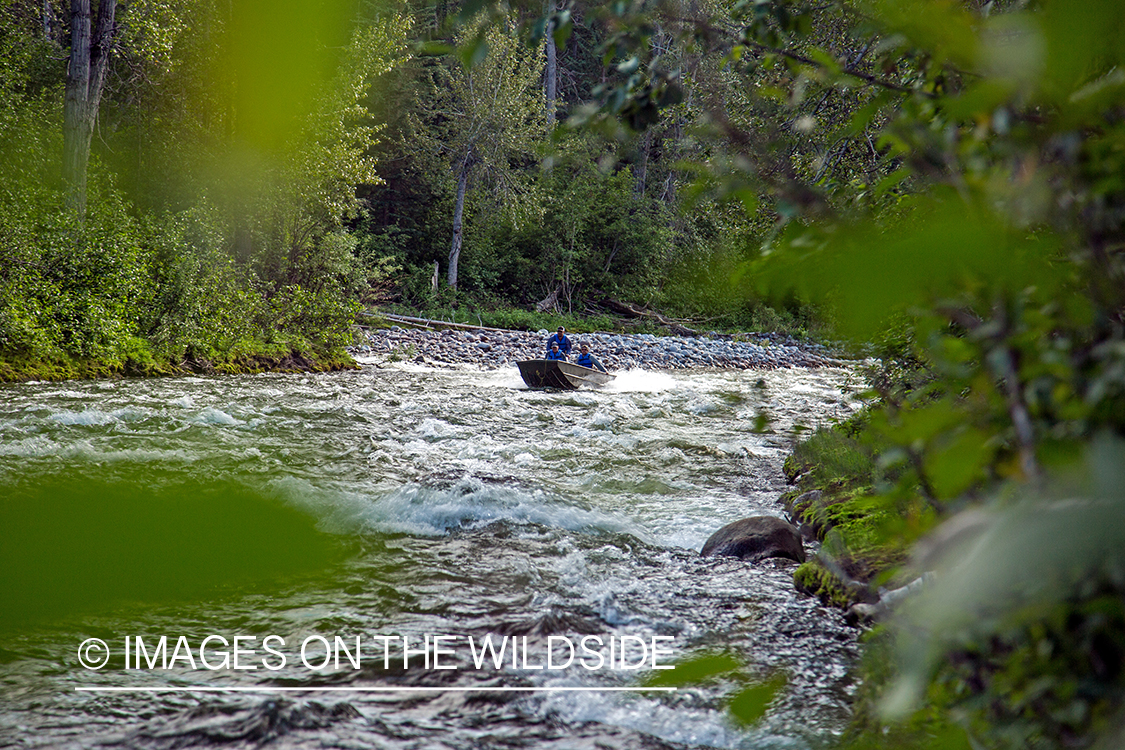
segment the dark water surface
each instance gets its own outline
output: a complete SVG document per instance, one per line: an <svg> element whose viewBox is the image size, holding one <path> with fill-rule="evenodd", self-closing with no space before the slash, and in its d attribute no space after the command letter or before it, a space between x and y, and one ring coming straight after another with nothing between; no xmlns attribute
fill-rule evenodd
<svg viewBox="0 0 1125 750"><path fill-rule="evenodd" d="M499 747L616 748L691 747L801 748L822 746L845 722L855 640L838 615L793 592L791 562L754 566L731 560L701 560L696 551L719 526L750 514L779 514L780 466L795 431L850 412L849 374L841 370L747 372L625 373L606 390L559 393L526 391L516 373L367 368L358 372L0 386L0 523L4 524L0 597L0 746L455 748ZM760 725L740 729L722 712L723 699L739 688L737 677L667 693L612 691L516 692L510 688L630 688L656 673L649 669L541 668L548 636L598 636L603 644L633 635L626 663L637 663L637 642L663 636L661 665L708 650L733 650L751 680L782 672L789 682ZM528 660L474 668L468 637L527 642ZM336 688L320 692L87 692L75 688L186 688ZM98 671L82 667L78 647L91 637L107 643L110 660ZM300 653L317 667L337 637L353 654L358 636L362 658L357 670L342 651L339 664L311 670ZM421 650L426 635L448 635L440 669L426 668ZM155 667L125 663L125 639L142 637ZM243 669L209 669L199 662L207 637L203 657L218 665L239 635ZM163 634L170 658L182 636L179 658L163 670L153 648ZM369 693L341 689L426 687L428 691ZM262 649L269 635L286 664ZM418 651L403 669L401 642ZM762 411L771 419L766 432L753 431ZM382 642L394 643L386 669Z"/></svg>

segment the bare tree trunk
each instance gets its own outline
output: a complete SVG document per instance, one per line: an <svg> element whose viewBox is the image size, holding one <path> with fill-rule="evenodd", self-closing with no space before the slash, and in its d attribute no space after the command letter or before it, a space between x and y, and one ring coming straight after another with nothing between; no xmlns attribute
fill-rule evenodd
<svg viewBox="0 0 1125 750"><path fill-rule="evenodd" d="M666 204L673 204L676 199L675 171L670 171L667 175L662 193L661 198Z"/></svg>
<svg viewBox="0 0 1125 750"><path fill-rule="evenodd" d="M70 54L64 100L64 139L63 176L68 185L69 199L82 217L85 209L85 177L88 152L82 145L84 141L83 134L90 76L91 34L91 9L89 0L72 0Z"/></svg>
<svg viewBox="0 0 1125 750"><path fill-rule="evenodd" d="M64 106L64 140L63 175L68 187L68 201L75 210L80 221L84 221L86 210L86 180L91 141L106 75L114 31L116 0L99 0L96 24L92 25L90 0L71 0L71 43Z"/></svg>
<svg viewBox="0 0 1125 750"><path fill-rule="evenodd" d="M460 164L453 218L453 235L449 257L448 280L450 287L456 288L458 277L458 263L462 245L463 211L469 173L473 164L471 148Z"/></svg>
<svg viewBox="0 0 1125 750"><path fill-rule="evenodd" d="M535 311L542 313L551 310L558 312L558 297L561 290L561 286L552 291L547 297L537 303L535 307Z"/></svg>
<svg viewBox="0 0 1125 750"><path fill-rule="evenodd" d="M550 133L554 129L556 118L557 78L557 51L554 39L554 33L556 21L554 17L556 3L552 2L548 10L550 20L546 29L546 66L544 76L545 97L547 132Z"/></svg>
<svg viewBox="0 0 1125 750"><path fill-rule="evenodd" d="M633 167L634 181L634 194L640 197L644 196L646 189L647 175L647 171L652 140L652 133L649 129L641 138L638 145L639 157Z"/></svg>

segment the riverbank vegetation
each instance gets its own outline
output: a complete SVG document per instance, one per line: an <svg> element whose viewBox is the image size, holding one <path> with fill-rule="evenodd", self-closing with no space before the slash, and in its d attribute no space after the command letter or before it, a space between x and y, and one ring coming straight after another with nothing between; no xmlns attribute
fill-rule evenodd
<svg viewBox="0 0 1125 750"><path fill-rule="evenodd" d="M605 300L654 306L674 318L696 319L704 329L769 327L804 336L816 322L806 305L767 306L746 281L730 282L769 224L709 200L691 207L679 201L691 177L680 162L691 150L686 129L698 110L675 115L659 133L617 138L565 128L560 121L604 78L600 48L610 31L592 9L578 9L557 30L553 56L541 39L528 48L518 26L533 16L516 13L502 26L471 20L470 6L388 2L332 3L315 13L297 2L279 9L256 0L228 4L159 0L122 4L107 0L99 3L12 2L0 12L0 354L5 379L180 370L193 361L228 367L248 357L281 358L291 354L331 363L351 340L350 324L364 304L517 326L614 314ZM447 52L472 47L470 67ZM536 319L523 314L543 301Z"/></svg>
<svg viewBox="0 0 1125 750"><path fill-rule="evenodd" d="M58 3L20 1L0 12L0 374L117 372L338 356L364 304L484 324L530 326L611 312L624 302L715 328L769 325L801 334L819 325L877 359L866 413L797 449L791 512L822 540L821 556L797 573L803 587L836 604L852 602L923 573L938 572L935 582L876 637L855 742L995 747L1061 747L1112 743L1125 715L1125 571L1121 469L1125 408L1125 23L1117 0L845 0L744 0L732 3L418 3L155 0ZM913 544L950 520L971 531L924 557Z"/></svg>
<svg viewBox="0 0 1125 750"><path fill-rule="evenodd" d="M871 376L870 408L850 422L812 436L788 464L798 488L790 497L790 512L823 542L817 559L797 569L797 584L836 605L877 600L883 591L919 580L922 592L893 604L886 595L853 739L856 746L1013 747L1114 746L1119 740L1124 699L1125 587L1120 474L1125 408L1125 234L1121 175L1125 120L1120 14L1113 3L1053 0L1029 3L744 3L735 22L714 13L684 12L682 38L728 51L727 61L785 124L775 130L735 122L748 111L723 99L710 112L718 143L743 159L740 167L709 161L714 190L751 190L753 208L771 211L776 225L762 258L744 266L762 290L820 301L832 310L840 334L867 344L883 363ZM646 69L644 84L603 98L588 119L639 116L660 108L660 89L679 85L678 68L623 33L622 41ZM836 137L826 143L805 142L817 180L802 179L798 124ZM620 16L621 28L637 33L636 19ZM840 169L847 183L824 178Z"/></svg>

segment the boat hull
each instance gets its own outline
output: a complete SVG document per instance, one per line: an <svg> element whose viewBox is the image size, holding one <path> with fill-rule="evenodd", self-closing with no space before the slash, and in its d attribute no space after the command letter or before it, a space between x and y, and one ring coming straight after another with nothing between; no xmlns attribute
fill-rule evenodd
<svg viewBox="0 0 1125 750"><path fill-rule="evenodd" d="M585 386L592 387L600 386L613 380L614 375L560 360L543 360L521 361L517 363L524 382L531 388L553 388L572 390Z"/></svg>

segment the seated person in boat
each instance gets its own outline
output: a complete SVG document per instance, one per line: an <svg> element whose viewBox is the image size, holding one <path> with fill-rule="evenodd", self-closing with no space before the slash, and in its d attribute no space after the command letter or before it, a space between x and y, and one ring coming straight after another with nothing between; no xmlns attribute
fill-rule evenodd
<svg viewBox="0 0 1125 750"><path fill-rule="evenodd" d="M580 346L580 355L575 359L575 364L592 369L596 369L602 372L607 372L606 368L591 354L588 344L582 343Z"/></svg>
<svg viewBox="0 0 1125 750"><path fill-rule="evenodd" d="M557 344L562 354L568 356L571 351L572 345L570 340L565 334L565 327L559 326L556 333L549 337L547 341L547 347L549 351L553 344Z"/></svg>
<svg viewBox="0 0 1125 750"><path fill-rule="evenodd" d="M555 342L551 344L550 350L547 352L546 359L549 360L559 360L566 361L567 357L565 353L560 350L559 343Z"/></svg>

